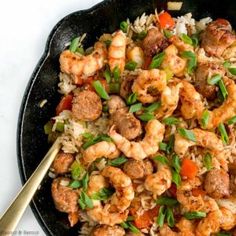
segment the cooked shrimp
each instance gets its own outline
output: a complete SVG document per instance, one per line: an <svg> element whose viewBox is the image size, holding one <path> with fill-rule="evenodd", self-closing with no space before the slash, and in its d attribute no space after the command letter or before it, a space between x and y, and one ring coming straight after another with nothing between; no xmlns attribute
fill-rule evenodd
<svg viewBox="0 0 236 236"><path fill-rule="evenodd" d="M229 210L223 207L221 209L220 207L221 214L220 225L221 229L225 230L229 230L235 227L236 223L236 218L235 214L234 214Z"/></svg>
<svg viewBox="0 0 236 236"><path fill-rule="evenodd" d="M122 227L115 225L117 226L113 226L104 225L100 226L99 226L95 228L92 232L91 236L123 236L125 235L125 231Z"/></svg>
<svg viewBox="0 0 236 236"><path fill-rule="evenodd" d="M180 92L180 99L182 104L181 107L181 111L182 115L185 119L200 118L204 109L204 106L202 101L201 96L196 90L192 84L186 81L182 81L182 88Z"/></svg>
<svg viewBox="0 0 236 236"><path fill-rule="evenodd" d="M110 166L108 166L103 169L102 174L104 177L108 178L116 190L116 194L113 195L111 199L111 209L112 207L122 212L126 210L130 205L134 197L134 191L133 189L131 180L121 169Z"/></svg>
<svg viewBox="0 0 236 236"><path fill-rule="evenodd" d="M173 84L168 84L168 85L163 91L161 97L161 107L156 111L155 115L157 119L166 117L171 116L177 107L178 105L180 93L180 89L182 88L182 83L179 83L175 85Z"/></svg>
<svg viewBox="0 0 236 236"><path fill-rule="evenodd" d="M162 225L164 226L160 228L160 236L168 236L166 235L171 236L195 236L194 232L192 228L194 227L192 226L191 227L187 226L190 228L185 228L187 225L187 223L184 223L183 225L184 226L180 228L177 226L178 227L180 232L175 232L166 224ZM188 224L191 224L192 225L190 221L189 223L188 221ZM175 224L178 225L178 224L179 223Z"/></svg>
<svg viewBox="0 0 236 236"><path fill-rule="evenodd" d="M100 42L96 42L94 46L94 50L90 55L84 56L79 55L68 50L63 51L60 56L60 63L61 71L72 75L75 79L78 77L83 76L87 77L93 75L104 66L104 61L106 57L107 51L106 53L106 48L104 44Z"/></svg>
<svg viewBox="0 0 236 236"><path fill-rule="evenodd" d="M175 225L179 230L180 231L179 236L194 236L195 227L194 223L190 220L185 219L187 218L182 217L179 222Z"/></svg>
<svg viewBox="0 0 236 236"><path fill-rule="evenodd" d="M138 142L130 141L129 141L125 138L116 132L113 127L110 129L109 134L117 146L119 150L121 150L127 157L136 159L137 160L141 160L157 152L159 148L159 143L162 141L164 134L165 129L163 124L162 124L157 120L150 120L147 124L145 128L146 132L145 136L143 140Z"/></svg>
<svg viewBox="0 0 236 236"><path fill-rule="evenodd" d="M122 72L123 72L125 64L126 48L126 37L124 33L120 30L119 29L114 35L110 46L108 50L108 61L110 68L111 71L113 71L117 66L121 73Z"/></svg>
<svg viewBox="0 0 236 236"><path fill-rule="evenodd" d="M159 196L163 193L168 189L170 188L172 180L172 176L170 168L166 165L160 164L159 162L158 167L158 171L155 173L147 176L144 183L145 187L147 190L152 192L154 196L154 197Z"/></svg>
<svg viewBox="0 0 236 236"><path fill-rule="evenodd" d="M116 95L112 95L108 101L107 106L108 104L108 109L110 114L114 114L117 111L122 108L125 108L126 106L125 102L124 101L121 97Z"/></svg>
<svg viewBox="0 0 236 236"><path fill-rule="evenodd" d="M91 146L84 150L83 155L83 161L85 165L89 165L97 159L103 157L110 159L113 159L119 156L120 153L116 146L113 142L102 141L100 142L95 144Z"/></svg>
<svg viewBox="0 0 236 236"><path fill-rule="evenodd" d="M197 226L196 231L196 236L210 236L211 234L216 233L219 231L220 227L220 219L222 215L220 211L218 210L211 212L205 217L207 218L202 219Z"/></svg>
<svg viewBox="0 0 236 236"><path fill-rule="evenodd" d="M130 49L128 49L127 54L128 61L129 60L137 63L137 68L141 68L143 66L144 62L144 53L141 47L136 46Z"/></svg>
<svg viewBox="0 0 236 236"><path fill-rule="evenodd" d="M177 199L180 203L185 211L203 211L208 212L213 211L219 209L217 204L215 200L211 198L204 196L200 195L196 196L193 196L192 191L194 189L200 186L201 182L199 178L194 178L196 179L182 181L182 182L176 193Z"/></svg>
<svg viewBox="0 0 236 236"><path fill-rule="evenodd" d="M187 62L187 60L182 58L178 56L178 50L173 44L169 46L164 50L165 54L164 59L161 65L161 68L165 69L169 69L171 71L178 77L179 77L183 76L186 68Z"/></svg>
<svg viewBox="0 0 236 236"><path fill-rule="evenodd" d="M221 139L219 139L215 133L209 131L205 131L197 128L190 130L194 133L196 140L196 142L191 141L186 139L183 137L178 133L175 134L175 140L174 149L177 154L183 156L191 146L200 146L204 148L206 148L217 154L218 153L223 150L223 143Z"/></svg>
<svg viewBox="0 0 236 236"><path fill-rule="evenodd" d="M142 71L134 82L132 87L132 91L137 94L137 99L143 103L152 103L156 101L160 98L160 94L162 93L166 86L167 85L166 74L164 71L156 69L151 69L153 70L144 70Z"/></svg>
<svg viewBox="0 0 236 236"><path fill-rule="evenodd" d="M177 35L174 35L168 40L176 46L178 50L182 52L185 51L192 51L193 53L194 49L193 46L184 42L184 41L180 39Z"/></svg>
<svg viewBox="0 0 236 236"><path fill-rule="evenodd" d="M227 98L221 106L217 108L212 111L209 111L209 117L210 115L209 121L206 127L207 129L211 129L216 127L221 123L223 123L232 117L236 115L236 85L234 81L225 77L223 78L226 88L228 92L228 96Z"/></svg>

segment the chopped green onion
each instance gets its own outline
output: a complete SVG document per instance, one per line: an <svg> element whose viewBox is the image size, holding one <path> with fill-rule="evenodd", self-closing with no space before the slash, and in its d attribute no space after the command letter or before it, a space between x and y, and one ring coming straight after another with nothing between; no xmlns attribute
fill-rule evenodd
<svg viewBox="0 0 236 236"><path fill-rule="evenodd" d="M109 110L107 105L103 105L102 110L104 112L108 112L108 110Z"/></svg>
<svg viewBox="0 0 236 236"><path fill-rule="evenodd" d="M189 74L192 74L193 70L196 68L197 64L197 59L195 54L191 51L185 51L180 55L183 57L187 59L188 59L188 63L187 70Z"/></svg>
<svg viewBox="0 0 236 236"><path fill-rule="evenodd" d="M196 48L199 44L199 39L198 34L193 34L191 37L192 41L192 45Z"/></svg>
<svg viewBox="0 0 236 236"><path fill-rule="evenodd" d="M223 64L223 65L226 69L230 67L231 65L231 64L229 61L225 61Z"/></svg>
<svg viewBox="0 0 236 236"><path fill-rule="evenodd" d="M172 157L172 158L171 162L173 167L177 173L179 173L181 168L180 163L180 159L178 155L176 154L175 153Z"/></svg>
<svg viewBox="0 0 236 236"><path fill-rule="evenodd" d="M163 206L162 205L159 209L159 213L157 218L157 222L156 222L158 226L162 227L164 225L165 215L166 214L165 211L165 207Z"/></svg>
<svg viewBox="0 0 236 236"><path fill-rule="evenodd" d="M108 84L111 82L111 74L109 69L107 68L104 72L104 74L103 74Z"/></svg>
<svg viewBox="0 0 236 236"><path fill-rule="evenodd" d="M223 81L224 80L220 80L218 83L221 93L225 101L226 97L227 99L228 93L228 92Z"/></svg>
<svg viewBox="0 0 236 236"><path fill-rule="evenodd" d="M118 66L117 66L113 69L113 73L114 79L117 83L118 82L120 78L120 70Z"/></svg>
<svg viewBox="0 0 236 236"><path fill-rule="evenodd" d="M130 61L126 63L125 68L126 69L130 71L134 71L136 69L137 65L138 64L134 61Z"/></svg>
<svg viewBox="0 0 236 236"><path fill-rule="evenodd" d="M172 32L168 30L164 29L163 32L165 37L169 39L170 38L173 36Z"/></svg>
<svg viewBox="0 0 236 236"><path fill-rule="evenodd" d="M207 83L210 85L215 85L216 84L221 80L222 76L220 74L216 74L211 77L207 79Z"/></svg>
<svg viewBox="0 0 236 236"><path fill-rule="evenodd" d="M181 40L185 43L191 45L193 45L193 42L191 38L186 34L182 33L180 36Z"/></svg>
<svg viewBox="0 0 236 236"><path fill-rule="evenodd" d="M97 80L92 83L92 84L99 96L104 99L107 100L109 99L109 95L107 93L105 89L99 80Z"/></svg>
<svg viewBox="0 0 236 236"><path fill-rule="evenodd" d="M140 233L139 229L134 226L131 222L129 222L125 221L127 222L123 222L119 225L123 228L126 229L128 229L132 232L136 234Z"/></svg>
<svg viewBox="0 0 236 236"><path fill-rule="evenodd" d="M122 228L126 229L130 228L129 227L128 223L124 222L123 221L120 225Z"/></svg>
<svg viewBox="0 0 236 236"><path fill-rule="evenodd" d="M128 104L126 105L131 105L135 103L137 100L137 94L135 93L133 93L129 95L126 102Z"/></svg>
<svg viewBox="0 0 236 236"><path fill-rule="evenodd" d="M128 27L128 23L126 21L122 21L120 24L120 29L125 33L127 33Z"/></svg>
<svg viewBox="0 0 236 236"><path fill-rule="evenodd" d="M167 206L166 213L166 219L168 226L173 227L174 227L175 223L175 221L172 208L168 207Z"/></svg>
<svg viewBox="0 0 236 236"><path fill-rule="evenodd" d="M112 41L110 40L105 40L104 42L106 45L106 47L109 47Z"/></svg>
<svg viewBox="0 0 236 236"><path fill-rule="evenodd" d="M224 125L223 123L220 123L218 127L218 129L221 135L221 139L225 145L226 144L227 144L229 140L229 138Z"/></svg>
<svg viewBox="0 0 236 236"><path fill-rule="evenodd" d="M232 236L232 234L227 232L220 232L215 235L217 236Z"/></svg>
<svg viewBox="0 0 236 236"><path fill-rule="evenodd" d="M90 133L87 132L82 134L83 138L88 139L90 139L94 138L94 135Z"/></svg>
<svg viewBox="0 0 236 236"><path fill-rule="evenodd" d="M130 106L129 111L131 113L133 113L138 111L142 109L142 103L136 103L138 104L134 104Z"/></svg>
<svg viewBox="0 0 236 236"><path fill-rule="evenodd" d="M110 83L109 86L109 92L112 93L119 93L120 89L120 84L118 83Z"/></svg>
<svg viewBox="0 0 236 236"><path fill-rule="evenodd" d="M163 52L160 53L154 56L149 67L149 69L151 69L158 68L162 63L164 59L165 53Z"/></svg>
<svg viewBox="0 0 236 236"><path fill-rule="evenodd" d="M180 122L178 118L172 117L168 117L163 119L163 123L167 125L175 125L179 123Z"/></svg>
<svg viewBox="0 0 236 236"><path fill-rule="evenodd" d="M208 124L210 116L210 114L208 110L205 110L202 115L201 119L201 123L203 128L206 128Z"/></svg>
<svg viewBox="0 0 236 236"><path fill-rule="evenodd" d="M176 184L177 187L179 187L181 183L181 178L179 173L178 173L174 170L172 170L172 182Z"/></svg>
<svg viewBox="0 0 236 236"><path fill-rule="evenodd" d="M83 167L78 161L74 161L71 166L70 169L71 167L71 173L72 177L74 180L78 180L83 172L84 172L84 168Z"/></svg>
<svg viewBox="0 0 236 236"><path fill-rule="evenodd" d="M79 203L80 206L83 211L85 208L93 208L93 203L92 201L86 193L82 190L80 194Z"/></svg>
<svg viewBox="0 0 236 236"><path fill-rule="evenodd" d="M231 67L227 69L229 70L229 71L232 75L236 75L236 68L235 67Z"/></svg>
<svg viewBox="0 0 236 236"><path fill-rule="evenodd" d="M52 133L52 131L53 123L50 121L48 122L44 125L44 132L46 135L50 135L48 134Z"/></svg>
<svg viewBox="0 0 236 236"><path fill-rule="evenodd" d="M212 169L212 157L210 153L206 153L203 158L203 164L207 169L208 170Z"/></svg>
<svg viewBox="0 0 236 236"><path fill-rule="evenodd" d="M143 113L143 114L139 116L139 119L143 121L149 121L155 119L155 116L153 114L149 113Z"/></svg>
<svg viewBox="0 0 236 236"><path fill-rule="evenodd" d="M159 205L174 206L178 204L178 201L174 198L169 197L165 196L163 196L159 197L156 201L156 204Z"/></svg>
<svg viewBox="0 0 236 236"><path fill-rule="evenodd" d="M227 123L230 125L235 124L236 122L236 116L232 117L231 119L229 119Z"/></svg>
<svg viewBox="0 0 236 236"><path fill-rule="evenodd" d="M111 160L108 161L108 163L109 165L114 166L119 166L123 164L129 160L124 156L122 156L115 159Z"/></svg>
<svg viewBox="0 0 236 236"><path fill-rule="evenodd" d="M176 136L172 135L169 137L169 141L167 145L167 151L166 149L167 154L168 154L172 153L174 148L175 137Z"/></svg>
<svg viewBox="0 0 236 236"><path fill-rule="evenodd" d="M136 41L137 40L143 40L147 35L147 31L143 30L145 31L143 31L140 33L135 33L132 38L132 39Z"/></svg>
<svg viewBox="0 0 236 236"><path fill-rule="evenodd" d="M61 122L57 122L56 125L56 131L60 132L64 132L64 123Z"/></svg>
<svg viewBox="0 0 236 236"><path fill-rule="evenodd" d="M83 149L86 149L91 146L99 142L104 141L110 142L113 140L107 135L97 135L99 136L88 138L87 140L82 146Z"/></svg>
<svg viewBox="0 0 236 236"><path fill-rule="evenodd" d="M167 145L169 145L163 142L160 142L159 145L160 150L163 151L167 151Z"/></svg>
<svg viewBox="0 0 236 236"><path fill-rule="evenodd" d="M206 213L204 212L198 211L195 211L191 212L184 213L184 215L183 215L186 219L191 220L196 219L200 219L206 217Z"/></svg>
<svg viewBox="0 0 236 236"><path fill-rule="evenodd" d="M194 133L193 132L193 131L185 129L186 128L179 128L178 131L179 134L183 137L194 142L196 142L196 138Z"/></svg>
<svg viewBox="0 0 236 236"><path fill-rule="evenodd" d="M84 47L80 47L76 49L76 52L80 53L82 55L86 54L85 53L84 49L82 48Z"/></svg>
<svg viewBox="0 0 236 236"><path fill-rule="evenodd" d="M169 163L169 159L168 161L167 157L159 155L153 158L154 161L159 161L160 163L168 165Z"/></svg>
<svg viewBox="0 0 236 236"><path fill-rule="evenodd" d="M76 52L77 49L79 44L80 37L75 37L77 38L74 38L71 42L69 49L71 52Z"/></svg>
<svg viewBox="0 0 236 236"><path fill-rule="evenodd" d="M81 186L81 182L77 180L75 180L71 181L71 183L69 184L69 188L70 187L74 189L82 187Z"/></svg>
<svg viewBox="0 0 236 236"><path fill-rule="evenodd" d="M94 193L91 198L95 200L106 200L112 196L114 192L114 189L107 188L103 188L99 190L99 192Z"/></svg>
<svg viewBox="0 0 236 236"><path fill-rule="evenodd" d="M161 102L159 101L160 102L155 102L150 105L149 106L144 108L145 111L150 112L150 113L155 111L161 107Z"/></svg>
<svg viewBox="0 0 236 236"><path fill-rule="evenodd" d="M89 175L87 171L86 173L83 177L81 181L83 188L84 191L86 191L88 187Z"/></svg>

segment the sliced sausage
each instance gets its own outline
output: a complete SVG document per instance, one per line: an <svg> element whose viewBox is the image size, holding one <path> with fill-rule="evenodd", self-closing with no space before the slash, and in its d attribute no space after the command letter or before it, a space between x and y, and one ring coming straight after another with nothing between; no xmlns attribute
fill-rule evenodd
<svg viewBox="0 0 236 236"><path fill-rule="evenodd" d="M123 136L129 140L132 140L139 136L142 132L141 122L131 113L129 113L127 108L124 108L120 109L111 116L111 122L114 126L115 125L117 131Z"/></svg>
<svg viewBox="0 0 236 236"><path fill-rule="evenodd" d="M214 198L221 198L229 196L229 188L230 184L229 177L228 173L226 171L217 169L212 169L214 170L211 170L207 173L204 184L205 189L208 195Z"/></svg>
<svg viewBox="0 0 236 236"><path fill-rule="evenodd" d="M152 164L149 160L141 161L133 160L129 159L124 165L124 169L123 169L126 174L132 179L137 179L142 178L147 175L152 174L153 170L153 168Z"/></svg>
<svg viewBox="0 0 236 236"><path fill-rule="evenodd" d="M144 39L142 43L143 51L144 49L144 54L147 56L153 56L160 51L161 51L167 47L168 47L168 41L161 32L158 28L152 28L148 30L147 35Z"/></svg>
<svg viewBox="0 0 236 236"><path fill-rule="evenodd" d="M227 20L223 19L217 19L209 24L206 29L202 34L201 37L201 41L202 39L201 45L207 53L211 56L221 56L225 50L227 48L234 43L236 39L235 34L232 33L232 28L230 24Z"/></svg>
<svg viewBox="0 0 236 236"><path fill-rule="evenodd" d="M122 80L120 90L120 96L125 99L132 93L132 86L134 81L137 77L137 75L129 75L127 76Z"/></svg>
<svg viewBox="0 0 236 236"><path fill-rule="evenodd" d="M68 182L68 184L70 180L69 178L65 178L61 177L53 180L51 188L52 195L56 209L62 212L69 213L78 211L78 204L77 206L78 198L78 193L74 190L66 186L64 186L64 183Z"/></svg>
<svg viewBox="0 0 236 236"><path fill-rule="evenodd" d="M218 74L222 76L224 76L225 72L225 70L222 66L215 63L210 62L210 63L199 64L196 70L195 75L195 84L196 90L206 98L212 100L216 98L217 90L217 86L208 84L207 79L213 76L214 75Z"/></svg>
<svg viewBox="0 0 236 236"><path fill-rule="evenodd" d="M56 174L64 174L69 172L69 169L74 160L74 159L73 155L68 153L60 152L56 157L51 167Z"/></svg>
<svg viewBox="0 0 236 236"><path fill-rule="evenodd" d="M84 121L92 121L98 119L102 112L102 102L100 98L95 92L87 90L85 90L83 91L75 94L75 95L72 102L72 113L76 119Z"/></svg>
<svg viewBox="0 0 236 236"><path fill-rule="evenodd" d="M107 104L108 105L108 109L110 114L113 114L120 109L126 107L126 105L122 98L116 95L112 95L111 97L110 95L110 98Z"/></svg>

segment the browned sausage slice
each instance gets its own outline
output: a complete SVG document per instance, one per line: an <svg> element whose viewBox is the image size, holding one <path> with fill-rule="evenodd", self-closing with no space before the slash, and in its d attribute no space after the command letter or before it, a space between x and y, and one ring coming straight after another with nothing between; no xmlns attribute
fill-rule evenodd
<svg viewBox="0 0 236 236"><path fill-rule="evenodd" d="M228 173L226 171L217 169L212 169L214 170L211 170L207 173L204 184L205 189L208 195L214 198L221 198L229 196L229 188L230 184L229 177Z"/></svg>
<svg viewBox="0 0 236 236"><path fill-rule="evenodd" d="M122 80L120 90L120 96L126 99L132 92L132 88L131 90L134 81L137 77L137 75L128 75Z"/></svg>
<svg viewBox="0 0 236 236"><path fill-rule="evenodd" d="M64 185L65 182L69 182L71 180L70 179L60 177L62 178L57 178L53 180L51 188L52 195L56 209L62 212L69 213L78 211L78 204L77 206L78 198L78 193L74 190Z"/></svg>
<svg viewBox="0 0 236 236"><path fill-rule="evenodd" d="M56 157L53 163L51 168L53 169L56 174L64 174L69 172L69 169L74 160L74 159L73 155L68 153L60 152Z"/></svg>
<svg viewBox="0 0 236 236"><path fill-rule="evenodd" d="M72 102L72 112L75 118L79 120L86 121L92 121L98 119L102 112L102 103L100 98L95 92L87 90L85 90L83 91L75 94L75 95Z"/></svg>
<svg viewBox="0 0 236 236"><path fill-rule="evenodd" d="M232 28L230 24L227 20L223 19L217 19L209 24L204 32L202 33L201 38L202 40L201 45L209 55L214 56L221 56L226 48L227 48L235 42L236 38L235 34L232 33Z"/></svg>

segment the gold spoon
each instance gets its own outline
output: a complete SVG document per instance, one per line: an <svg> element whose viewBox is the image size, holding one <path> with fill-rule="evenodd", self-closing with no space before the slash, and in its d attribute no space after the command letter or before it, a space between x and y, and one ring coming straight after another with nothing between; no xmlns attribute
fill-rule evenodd
<svg viewBox="0 0 236 236"><path fill-rule="evenodd" d="M9 235L13 234L14 231L26 208L30 202L38 188L41 182L48 171L55 157L59 151L61 147L61 145L58 139L57 139L47 153L39 165L25 184L14 200L6 211L3 215L0 220L0 234Z"/></svg>

